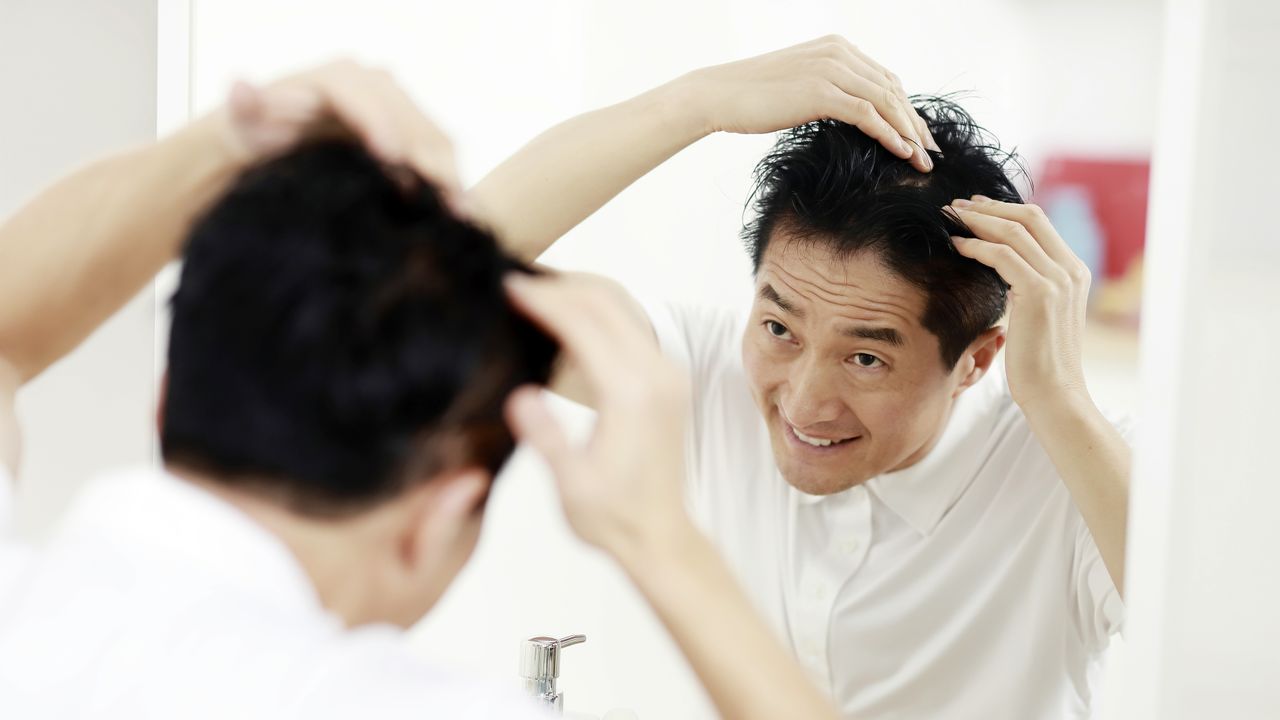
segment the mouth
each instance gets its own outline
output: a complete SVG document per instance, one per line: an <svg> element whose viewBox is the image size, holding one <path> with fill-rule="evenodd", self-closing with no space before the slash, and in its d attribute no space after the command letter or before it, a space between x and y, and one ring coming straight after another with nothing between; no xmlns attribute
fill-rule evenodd
<svg viewBox="0 0 1280 720"><path fill-rule="evenodd" d="M786 430L786 434L791 445L808 452L829 453L845 449L861 438L861 436L855 436L843 438L826 438L811 436L803 433L784 421L783 424Z"/></svg>

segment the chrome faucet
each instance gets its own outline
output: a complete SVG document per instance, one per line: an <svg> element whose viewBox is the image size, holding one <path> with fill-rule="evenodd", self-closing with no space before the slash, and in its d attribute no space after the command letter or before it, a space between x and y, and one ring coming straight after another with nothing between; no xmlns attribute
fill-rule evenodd
<svg viewBox="0 0 1280 720"><path fill-rule="evenodd" d="M520 673L524 681L524 690L536 700L548 707L558 714L563 713L563 694L557 691L556 683L560 673L560 652L564 648L587 641L585 635L573 635L558 639L547 637L534 637L521 642Z"/></svg>

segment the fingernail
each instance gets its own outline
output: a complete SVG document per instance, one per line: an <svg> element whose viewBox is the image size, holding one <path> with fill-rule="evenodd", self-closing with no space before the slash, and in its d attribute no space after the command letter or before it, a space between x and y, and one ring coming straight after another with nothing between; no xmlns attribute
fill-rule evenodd
<svg viewBox="0 0 1280 720"><path fill-rule="evenodd" d="M915 147L911 142L904 138L900 138L899 143L901 152L907 155L908 158L915 153Z"/></svg>
<svg viewBox="0 0 1280 720"><path fill-rule="evenodd" d="M935 152L942 152L941 148L937 144L933 137L930 135L926 138L929 149Z"/></svg>
<svg viewBox="0 0 1280 720"><path fill-rule="evenodd" d="M918 151L927 170L932 170L934 166L933 159L929 156L928 152L921 147Z"/></svg>
<svg viewBox="0 0 1280 720"><path fill-rule="evenodd" d="M954 202L951 204L955 207L963 208L971 206L974 204L972 201L965 199L959 198L952 201Z"/></svg>
<svg viewBox="0 0 1280 720"><path fill-rule="evenodd" d="M513 271L505 274L503 278L504 286L510 291L519 292L528 287L529 279L523 272Z"/></svg>
<svg viewBox="0 0 1280 720"><path fill-rule="evenodd" d="M993 201L990 197L980 194L976 194L972 196L973 200L982 202Z"/></svg>

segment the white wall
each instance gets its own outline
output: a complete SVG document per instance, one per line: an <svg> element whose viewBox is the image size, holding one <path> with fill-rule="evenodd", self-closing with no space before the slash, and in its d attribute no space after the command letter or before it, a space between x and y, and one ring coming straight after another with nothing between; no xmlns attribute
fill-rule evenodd
<svg viewBox="0 0 1280 720"><path fill-rule="evenodd" d="M1276 311L1280 304L1280 254L1274 210L1280 147L1254 129L1280 112L1274 89L1280 70L1280 4L1247 0L1171 0L1169 9L1159 135L1153 179L1142 369L1145 423L1139 443L1129 550L1129 677L1107 717L1179 720L1210 717L1249 720L1279 717L1280 569L1275 553L1280 546L1280 487L1274 457L1280 390L1275 364L1280 348Z"/></svg>
<svg viewBox="0 0 1280 720"><path fill-rule="evenodd" d="M985 125L1036 159L1051 150L1091 148L1129 156L1149 150L1159 41L1157 0L1057 3L1046 0L976 0L972 2L783 2L779 0L613 3L567 0L451 3L384 0L194 0L192 92L197 111L214 106L237 75L262 79L344 53L389 68L454 137L465 179L474 181L546 126L575 113L626 98L695 67L759 53L828 33L841 32L898 72L914 92L975 91L966 104ZM521 454L500 482L477 557L438 609L418 628L415 640L425 655L515 684L517 640L532 635L586 632L589 642L566 652L562 684L569 709L600 713L617 706L635 709L645 718L699 718L712 716L709 707L664 633L618 572L569 536L548 479L539 464ZM696 145L650 175L562 240L547 258L555 265L611 273L638 293L705 302L739 302L749 289L747 262L737 239L752 166L771 142L768 137L720 136ZM1132 368L1103 373L1122 406L1131 404ZM565 414L581 430L590 422L586 414L566 406Z"/></svg>
<svg viewBox="0 0 1280 720"><path fill-rule="evenodd" d="M155 0L2 0L0 14L0 217L14 210L42 186L97 155L154 137L155 97ZM146 291L98 331L87 343L21 392L17 410L27 438L17 502L17 529L28 539L43 536L81 482L103 467L147 462L152 455L154 303Z"/></svg>

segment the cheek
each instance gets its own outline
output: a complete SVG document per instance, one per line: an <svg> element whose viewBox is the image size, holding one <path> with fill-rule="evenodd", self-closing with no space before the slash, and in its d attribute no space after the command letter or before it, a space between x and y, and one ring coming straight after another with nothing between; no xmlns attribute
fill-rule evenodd
<svg viewBox="0 0 1280 720"><path fill-rule="evenodd" d="M882 441L911 443L920 435L929 433L936 424L940 410L939 398L934 389L920 384L909 383L890 392L863 393L850 399L850 404L859 419L872 435Z"/></svg>
<svg viewBox="0 0 1280 720"><path fill-rule="evenodd" d="M745 374L752 393L758 404L763 405L764 401L778 384L777 378L780 373L780 368L776 361L772 361L759 345L750 338L744 338L742 350L742 357Z"/></svg>

